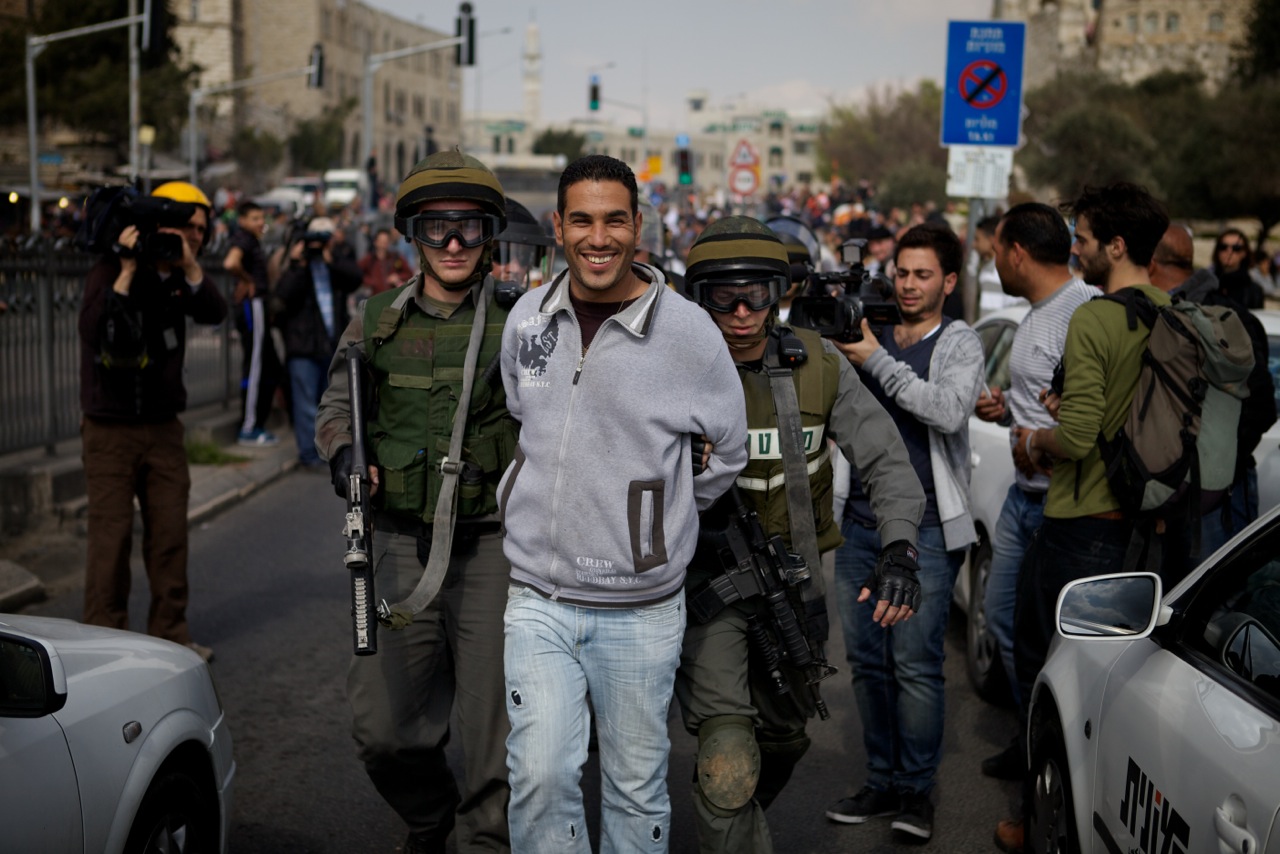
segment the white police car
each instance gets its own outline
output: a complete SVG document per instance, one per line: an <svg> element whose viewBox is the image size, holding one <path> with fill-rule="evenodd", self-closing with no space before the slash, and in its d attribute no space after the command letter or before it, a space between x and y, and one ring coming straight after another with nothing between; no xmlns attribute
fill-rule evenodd
<svg viewBox="0 0 1280 854"><path fill-rule="evenodd" d="M1034 783L1026 830L1026 850L1040 852L1144 852L1272 854L1280 850L1280 601L1280 508L1275 508L1241 533L1162 597L1158 577L1140 572L1083 579L1066 586L1058 601L1059 636L1036 683L1031 701L1029 750Z"/></svg>
<svg viewBox="0 0 1280 854"><path fill-rule="evenodd" d="M231 741L207 664L188 648L139 634L87 626L67 620L0 614L0 850L7 852L92 852L96 853L226 852L234 771Z"/></svg>

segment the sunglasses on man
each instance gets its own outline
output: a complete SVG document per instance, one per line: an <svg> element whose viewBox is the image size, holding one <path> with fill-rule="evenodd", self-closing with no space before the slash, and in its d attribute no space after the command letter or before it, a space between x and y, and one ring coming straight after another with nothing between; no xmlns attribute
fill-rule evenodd
<svg viewBox="0 0 1280 854"><path fill-rule="evenodd" d="M1220 243L1216 246L1217 251L1228 251L1234 253L1245 253L1247 250L1247 245L1240 243Z"/></svg>

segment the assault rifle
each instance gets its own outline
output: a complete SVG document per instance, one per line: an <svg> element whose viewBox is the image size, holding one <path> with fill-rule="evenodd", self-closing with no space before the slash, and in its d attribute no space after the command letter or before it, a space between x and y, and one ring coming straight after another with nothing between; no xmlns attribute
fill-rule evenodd
<svg viewBox="0 0 1280 854"><path fill-rule="evenodd" d="M374 582L371 562L372 542L372 515L369 511L370 480L365 445L366 440L363 399L363 352L354 342L346 351L350 401L352 448L352 467L347 490L348 501L343 534L346 539L345 565L351 572L351 584L354 654L371 655L377 652L377 615L374 603Z"/></svg>
<svg viewBox="0 0 1280 854"><path fill-rule="evenodd" d="M781 668L783 661L803 675L812 701L821 719L829 719L829 711L820 694L819 683L838 671L826 661L821 642L811 642L810 618L801 599L801 590L810 583L811 572L803 558L786 550L780 535L766 536L757 514L745 501L735 484L721 501L728 501L729 525L723 532L724 542L717 554L726 570L689 600L690 611L699 622L707 622L725 607L738 601L762 597L767 605L766 617L752 616L748 618L747 630L749 642L765 667L774 692L781 696L793 690L787 675Z"/></svg>

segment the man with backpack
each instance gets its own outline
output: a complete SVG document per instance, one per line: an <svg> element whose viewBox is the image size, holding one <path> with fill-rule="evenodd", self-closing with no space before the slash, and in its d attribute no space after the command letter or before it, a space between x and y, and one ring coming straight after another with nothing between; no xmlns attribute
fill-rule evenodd
<svg viewBox="0 0 1280 854"><path fill-rule="evenodd" d="M1051 473L1041 528L1026 553L1018 579L1014 626L1015 667L1019 693L1029 705L1035 680L1055 633L1055 606L1061 588L1076 578L1122 570L1136 521L1123 511L1107 480L1098 436L1114 437L1125 422L1138 381L1149 329L1140 322L1131 329L1126 306L1100 298L1076 308L1069 323L1062 359L1064 371L1057 426L1031 430L1023 441L1032 465ZM1084 281L1101 287L1106 295L1137 289L1158 306L1170 304L1169 295L1151 285L1146 268L1169 220L1162 205L1142 188L1124 182L1101 188L1088 187L1062 209L1075 220L1074 248ZM1022 851L1023 823L1004 820L996 830L996 845L1003 851ZM1024 807L1029 804L1030 771L1024 774Z"/></svg>
<svg viewBox="0 0 1280 854"><path fill-rule="evenodd" d="M1200 549L1192 550L1187 526L1170 526L1165 535L1161 573L1167 584L1178 580L1258 516L1257 472L1253 454L1263 435L1277 419L1273 379L1268 368L1268 339L1261 322L1248 310L1223 292L1211 269L1194 269L1194 252L1191 236L1186 226L1175 224L1168 228L1156 250L1149 268L1152 284L1172 295L1201 305L1230 308L1238 315L1250 340L1255 364L1247 379L1248 395L1242 404L1238 427L1230 496L1206 506L1200 523Z"/></svg>

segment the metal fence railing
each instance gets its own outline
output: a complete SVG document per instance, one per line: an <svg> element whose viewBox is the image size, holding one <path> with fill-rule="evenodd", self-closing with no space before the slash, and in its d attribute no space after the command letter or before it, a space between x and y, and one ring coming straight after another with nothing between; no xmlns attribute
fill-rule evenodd
<svg viewBox="0 0 1280 854"><path fill-rule="evenodd" d="M52 452L55 443L78 436L80 417L80 352L78 318L84 280L96 257L50 242L29 248L6 248L0 251L0 298L9 308L0 315L0 454L44 446ZM185 377L189 408L220 402L239 405L240 345L231 319L216 327L188 325ZM230 303L231 277L222 270L221 257L202 257L206 274L218 285Z"/></svg>

